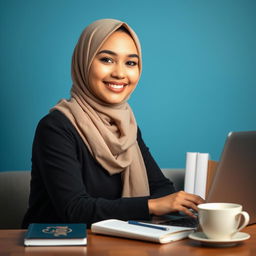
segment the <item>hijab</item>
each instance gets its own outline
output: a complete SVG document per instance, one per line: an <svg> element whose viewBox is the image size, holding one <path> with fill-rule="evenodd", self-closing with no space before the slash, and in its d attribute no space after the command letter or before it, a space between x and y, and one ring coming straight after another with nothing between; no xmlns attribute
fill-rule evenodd
<svg viewBox="0 0 256 256"><path fill-rule="evenodd" d="M92 155L101 166L111 175L120 173L122 181L122 197L136 197L149 195L149 188L146 170L144 162L137 140L137 124L133 113L126 99L122 102L117 104L109 104L97 98L90 90L88 84L90 68L92 62L99 49L112 33L121 27L127 28L137 48L139 55L139 69L141 74L142 65L141 62L141 49L139 41L134 31L125 23L121 21L112 19L103 19L96 21L85 28L80 37L74 50L71 67L73 84L71 90L71 96L69 100L64 99L54 106L52 110L59 110L69 119L79 134Z"/></svg>

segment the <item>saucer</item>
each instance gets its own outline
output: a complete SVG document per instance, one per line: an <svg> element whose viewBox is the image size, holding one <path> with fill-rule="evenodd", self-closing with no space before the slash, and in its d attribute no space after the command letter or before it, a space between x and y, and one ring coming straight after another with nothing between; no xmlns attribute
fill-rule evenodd
<svg viewBox="0 0 256 256"><path fill-rule="evenodd" d="M250 235L246 233L242 232L239 232L234 235L231 239L226 240L208 239L203 232L194 232L190 234L189 235L188 237L193 240L198 241L206 245L211 246L215 246L219 247L226 246L233 246L240 242L241 242L250 238Z"/></svg>

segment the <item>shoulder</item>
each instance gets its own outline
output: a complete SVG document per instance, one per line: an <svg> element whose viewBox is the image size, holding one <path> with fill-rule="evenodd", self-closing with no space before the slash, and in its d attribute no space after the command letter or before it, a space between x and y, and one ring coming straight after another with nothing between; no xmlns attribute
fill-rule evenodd
<svg viewBox="0 0 256 256"><path fill-rule="evenodd" d="M55 134L72 136L73 137L74 135L77 136L77 133L74 127L68 118L61 112L57 110L54 110L42 118L39 122L36 130L36 134L39 135L46 137L44 136L49 136Z"/></svg>
<svg viewBox="0 0 256 256"><path fill-rule="evenodd" d="M39 122L38 127L50 127L48 126L55 127L60 127L67 128L72 127L72 125L68 118L62 113L60 111L56 110L54 110L42 118Z"/></svg>

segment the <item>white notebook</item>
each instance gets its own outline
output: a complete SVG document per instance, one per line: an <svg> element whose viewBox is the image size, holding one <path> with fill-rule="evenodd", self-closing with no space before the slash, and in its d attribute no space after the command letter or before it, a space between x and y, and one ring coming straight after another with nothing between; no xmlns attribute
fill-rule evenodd
<svg viewBox="0 0 256 256"><path fill-rule="evenodd" d="M159 243L168 243L174 241L180 240L185 238L191 233L196 229L191 228L181 227L162 225L140 222L135 222L139 224L131 224L127 221L123 221L115 219L106 220L94 223L91 227L91 231L94 233L113 236L128 238L133 239L144 240Z"/></svg>

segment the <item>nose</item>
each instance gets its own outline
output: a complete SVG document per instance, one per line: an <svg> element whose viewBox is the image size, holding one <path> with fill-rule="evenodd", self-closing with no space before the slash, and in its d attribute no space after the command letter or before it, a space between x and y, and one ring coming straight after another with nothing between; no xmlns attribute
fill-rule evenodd
<svg viewBox="0 0 256 256"><path fill-rule="evenodd" d="M125 78L125 68L121 63L117 63L114 67L111 75L113 75L111 76L118 79L122 79Z"/></svg>

